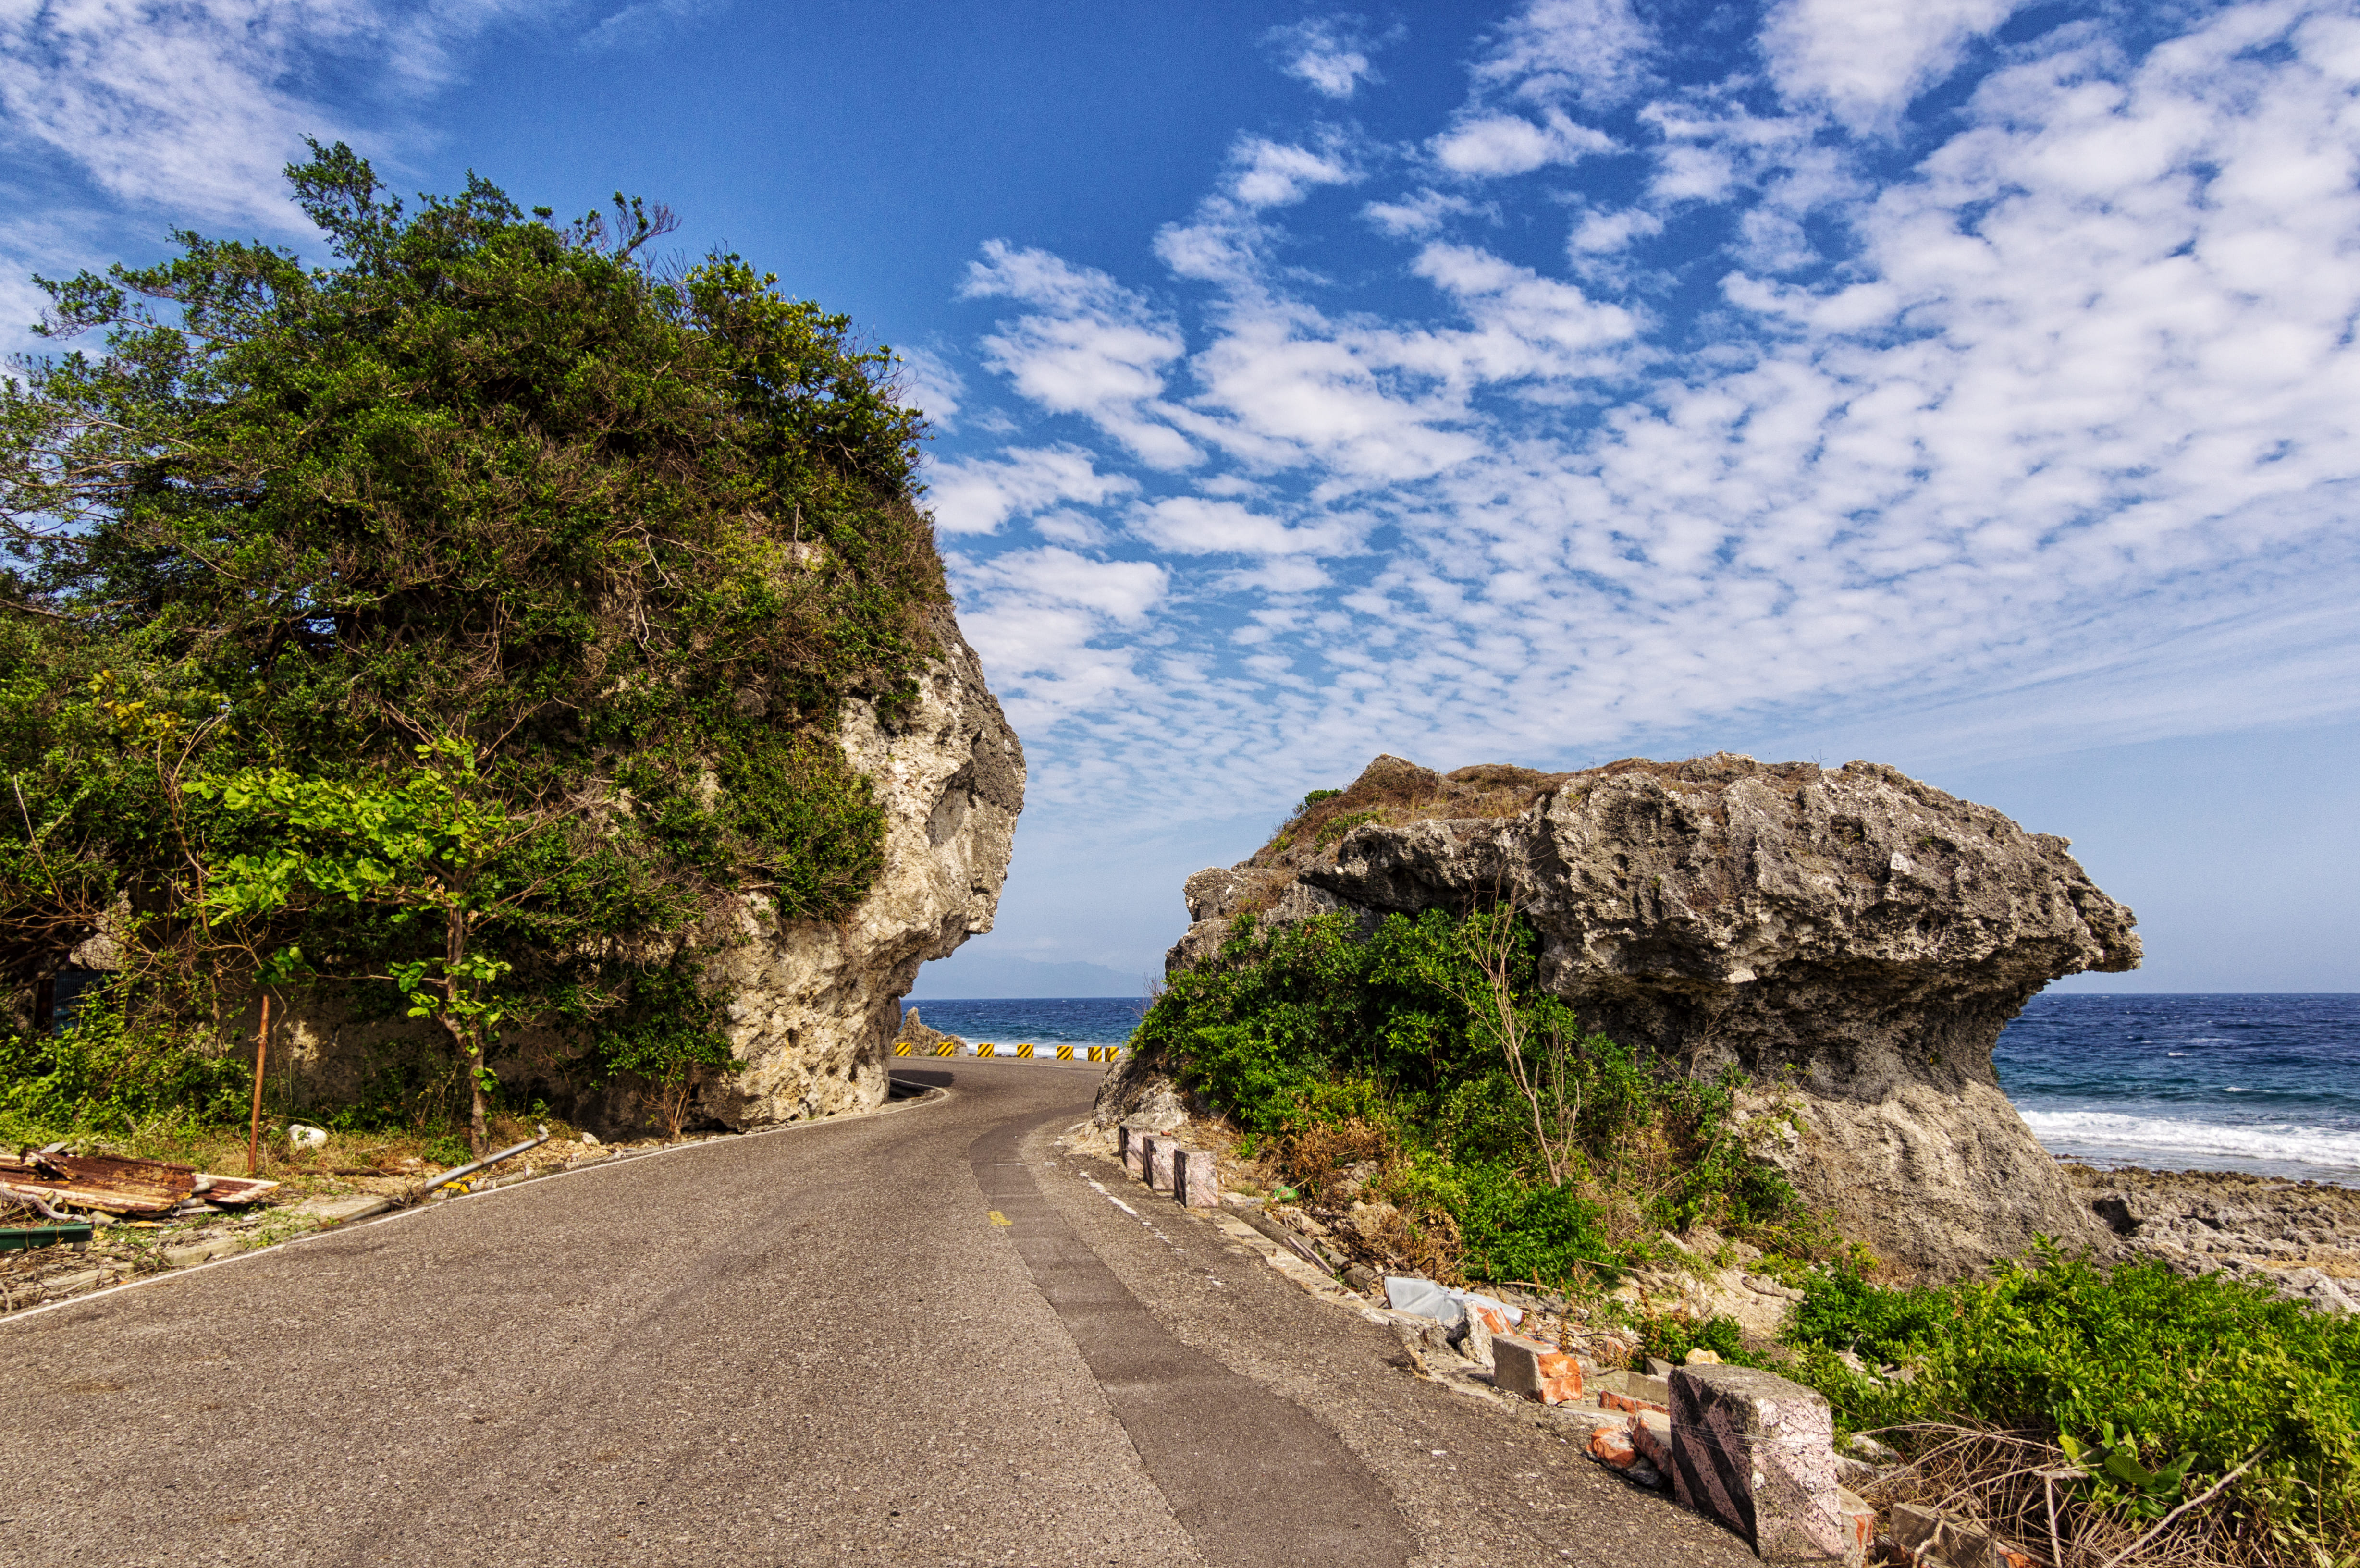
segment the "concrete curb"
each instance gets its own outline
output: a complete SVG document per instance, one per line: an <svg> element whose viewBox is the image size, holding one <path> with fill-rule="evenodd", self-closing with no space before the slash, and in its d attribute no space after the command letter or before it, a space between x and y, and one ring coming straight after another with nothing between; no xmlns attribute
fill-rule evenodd
<svg viewBox="0 0 2360 1568"><path fill-rule="evenodd" d="M562 1169L537 1173L520 1172L494 1182L396 1209L392 1198L375 1197L374 1205L330 1219L311 1230L267 1245L217 1256L223 1244L207 1244L180 1250L207 1255L185 1266L172 1266L169 1250L164 1270L0 1316L0 1331L51 1312L87 1304L130 1290L186 1279L197 1273L233 1265L356 1229L399 1222L488 1196L502 1189L608 1171L644 1160L753 1138L847 1124L945 1103L956 1091L935 1086L905 1101L889 1101L874 1109L761 1128L745 1133L717 1135L640 1150L623 1150Z"/></svg>

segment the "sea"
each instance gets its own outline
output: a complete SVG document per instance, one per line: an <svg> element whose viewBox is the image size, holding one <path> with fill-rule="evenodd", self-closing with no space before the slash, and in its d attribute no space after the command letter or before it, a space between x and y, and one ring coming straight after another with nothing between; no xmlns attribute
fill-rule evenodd
<svg viewBox="0 0 2360 1568"><path fill-rule="evenodd" d="M2360 994L2178 995L2074 993L2039 996L2005 1029L1994 1054L2001 1083L2039 1141L2055 1154L2103 1166L2227 1170L2360 1186ZM1136 998L912 1000L927 1025L978 1042L1105 1045L1126 1041L1146 1005Z"/></svg>
<svg viewBox="0 0 2360 1568"><path fill-rule="evenodd" d="M2360 994L2114 995L2078 993L2038 996L2004 1032L1994 1055L2001 1083L2042 1144L2058 1154L2104 1166L2227 1170L2360 1186Z"/></svg>

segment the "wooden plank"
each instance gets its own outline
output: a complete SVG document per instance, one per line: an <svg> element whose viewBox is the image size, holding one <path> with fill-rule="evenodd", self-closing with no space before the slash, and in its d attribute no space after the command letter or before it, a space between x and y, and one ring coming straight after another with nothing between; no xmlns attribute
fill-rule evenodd
<svg viewBox="0 0 2360 1568"><path fill-rule="evenodd" d="M269 1181L213 1175L200 1175L198 1195L204 1202L225 1206L237 1206L259 1201L264 1195L277 1187L279 1183Z"/></svg>

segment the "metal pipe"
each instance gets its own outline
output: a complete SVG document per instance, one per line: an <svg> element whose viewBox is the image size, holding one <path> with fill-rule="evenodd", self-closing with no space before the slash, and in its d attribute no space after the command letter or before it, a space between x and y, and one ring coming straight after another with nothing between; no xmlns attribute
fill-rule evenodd
<svg viewBox="0 0 2360 1568"><path fill-rule="evenodd" d="M420 1189L418 1195L421 1199L438 1189L463 1179L477 1171L538 1147L550 1139L551 1136L543 1126L536 1138L433 1179Z"/></svg>
<svg viewBox="0 0 2360 1568"><path fill-rule="evenodd" d="M249 1142L249 1179L257 1175L258 1133L269 1022L270 997L266 990L261 996Z"/></svg>

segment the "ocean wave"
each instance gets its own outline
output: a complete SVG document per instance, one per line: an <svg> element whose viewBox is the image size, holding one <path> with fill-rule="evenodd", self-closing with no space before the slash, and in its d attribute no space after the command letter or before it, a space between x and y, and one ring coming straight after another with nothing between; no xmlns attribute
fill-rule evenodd
<svg viewBox="0 0 2360 1568"><path fill-rule="evenodd" d="M2244 1161L2279 1167L2294 1165L2360 1171L2360 1133L2292 1123L2220 1124L2103 1112L2024 1111L2024 1119L2045 1147L2060 1153L2105 1152L2118 1156L2154 1155Z"/></svg>

